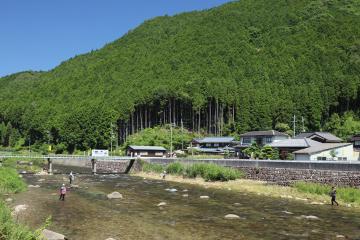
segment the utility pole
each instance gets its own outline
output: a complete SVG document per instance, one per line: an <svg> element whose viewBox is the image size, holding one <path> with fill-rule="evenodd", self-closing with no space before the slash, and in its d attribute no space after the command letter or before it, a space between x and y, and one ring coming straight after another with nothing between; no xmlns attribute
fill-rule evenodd
<svg viewBox="0 0 360 240"><path fill-rule="evenodd" d="M172 127L173 123L171 121L170 123L170 133L171 137L170 142L170 157L172 157L172 146L173 148L172 143Z"/></svg>
<svg viewBox="0 0 360 240"><path fill-rule="evenodd" d="M302 132L305 132L304 119L304 117L302 117Z"/></svg>
<svg viewBox="0 0 360 240"><path fill-rule="evenodd" d="M110 129L111 127L110 132L110 141L111 139L110 143L111 147L110 153L110 156L112 156L112 150L113 136L113 126L111 121L110 125Z"/></svg>
<svg viewBox="0 0 360 240"><path fill-rule="evenodd" d="M182 150L184 150L183 137L183 121L181 117L181 126L182 140Z"/></svg>
<svg viewBox="0 0 360 240"><path fill-rule="evenodd" d="M293 120L293 137L295 137L296 133L296 116L294 113Z"/></svg>

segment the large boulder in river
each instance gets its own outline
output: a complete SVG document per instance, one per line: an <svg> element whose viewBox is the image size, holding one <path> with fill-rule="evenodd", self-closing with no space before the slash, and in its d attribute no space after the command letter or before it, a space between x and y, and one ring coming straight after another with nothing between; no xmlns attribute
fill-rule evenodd
<svg viewBox="0 0 360 240"><path fill-rule="evenodd" d="M45 240L66 240L66 237L64 235L54 232L50 230L44 229L42 232L42 234Z"/></svg>
<svg viewBox="0 0 360 240"><path fill-rule="evenodd" d="M109 199L122 199L123 197L121 193L117 192L113 192L107 195L108 200Z"/></svg>
<svg viewBox="0 0 360 240"><path fill-rule="evenodd" d="M14 211L12 213L13 216L18 214L23 211L25 211L28 207L28 205L24 204L20 205L18 205L14 207Z"/></svg>

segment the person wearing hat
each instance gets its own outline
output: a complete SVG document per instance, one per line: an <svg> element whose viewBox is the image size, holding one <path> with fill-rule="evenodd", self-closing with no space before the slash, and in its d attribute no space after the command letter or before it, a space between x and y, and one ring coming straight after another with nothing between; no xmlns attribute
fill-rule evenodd
<svg viewBox="0 0 360 240"><path fill-rule="evenodd" d="M63 200L65 200L66 188L65 184L62 184L61 188L60 189L60 195L59 200L65 201Z"/></svg>

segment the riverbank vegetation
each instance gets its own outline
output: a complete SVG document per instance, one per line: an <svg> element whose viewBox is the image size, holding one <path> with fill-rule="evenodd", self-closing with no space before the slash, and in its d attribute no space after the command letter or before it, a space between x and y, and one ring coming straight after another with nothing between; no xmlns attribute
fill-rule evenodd
<svg viewBox="0 0 360 240"><path fill-rule="evenodd" d="M28 227L17 223L13 217L10 210L2 200L0 200L0 240L40 240L40 230L35 232L31 231ZM23 181L19 176L16 170L10 168L6 168L2 167L0 170L0 193L1 195L5 194L16 193L26 190L26 185Z"/></svg>
<svg viewBox="0 0 360 240"><path fill-rule="evenodd" d="M298 182L292 185L296 189L301 192L319 195L328 196L331 190L331 186L329 185L315 183L303 182ZM349 187L339 187L335 190L337 190L337 199L343 202L350 203L355 203L360 206L360 189L353 188Z"/></svg>
<svg viewBox="0 0 360 240"><path fill-rule="evenodd" d="M207 181L226 181L238 179L244 176L244 173L238 170L221 166L214 164L199 163L195 164L183 164L179 162L170 163L166 167L165 165L143 162L143 171L146 172L161 173L165 171L170 174L172 174L186 178L193 178L200 177Z"/></svg>

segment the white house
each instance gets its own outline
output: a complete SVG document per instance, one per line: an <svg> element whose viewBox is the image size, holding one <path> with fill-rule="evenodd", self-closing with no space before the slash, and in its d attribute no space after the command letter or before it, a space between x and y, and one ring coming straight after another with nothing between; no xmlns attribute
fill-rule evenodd
<svg viewBox="0 0 360 240"><path fill-rule="evenodd" d="M354 155L353 144L351 143L324 143L316 145L296 151L293 152L295 160L344 160L342 161L349 160L354 160Z"/></svg>

